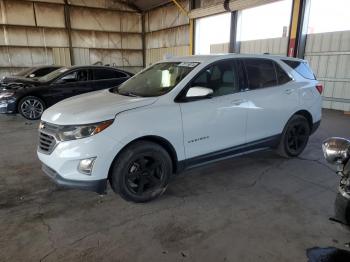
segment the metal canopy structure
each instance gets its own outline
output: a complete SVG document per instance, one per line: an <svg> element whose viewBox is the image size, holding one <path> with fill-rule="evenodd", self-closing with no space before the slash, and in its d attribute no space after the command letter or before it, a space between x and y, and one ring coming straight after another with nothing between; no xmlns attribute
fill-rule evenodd
<svg viewBox="0 0 350 262"><path fill-rule="evenodd" d="M128 4L129 6L134 8L137 10L142 11L149 10L151 9L165 4L170 2L172 1L166 0L127 0L125 1L121 1L119 2L124 2Z"/></svg>

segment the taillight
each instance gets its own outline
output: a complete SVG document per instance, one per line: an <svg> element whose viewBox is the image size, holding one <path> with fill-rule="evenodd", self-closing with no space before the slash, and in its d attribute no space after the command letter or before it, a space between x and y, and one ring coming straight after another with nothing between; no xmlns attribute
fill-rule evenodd
<svg viewBox="0 0 350 262"><path fill-rule="evenodd" d="M323 89L323 85L322 84L318 84L317 83L316 88L320 95L321 93L322 95Z"/></svg>

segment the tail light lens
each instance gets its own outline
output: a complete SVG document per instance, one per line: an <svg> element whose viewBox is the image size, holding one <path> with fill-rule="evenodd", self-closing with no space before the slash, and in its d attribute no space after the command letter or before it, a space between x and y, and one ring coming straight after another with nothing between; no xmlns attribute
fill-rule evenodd
<svg viewBox="0 0 350 262"><path fill-rule="evenodd" d="M317 83L316 88L320 95L321 93L322 95L323 89L323 85L322 84L318 84Z"/></svg>

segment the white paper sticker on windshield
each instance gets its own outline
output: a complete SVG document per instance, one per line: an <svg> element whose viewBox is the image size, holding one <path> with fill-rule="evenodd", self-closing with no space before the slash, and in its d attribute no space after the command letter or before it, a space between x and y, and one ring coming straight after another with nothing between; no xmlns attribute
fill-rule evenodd
<svg viewBox="0 0 350 262"><path fill-rule="evenodd" d="M67 71L69 69L67 68L63 68L59 70L61 71L59 72L63 73Z"/></svg>
<svg viewBox="0 0 350 262"><path fill-rule="evenodd" d="M177 66L182 67L191 67L191 68L195 67L200 63L194 62L183 62L181 63Z"/></svg>

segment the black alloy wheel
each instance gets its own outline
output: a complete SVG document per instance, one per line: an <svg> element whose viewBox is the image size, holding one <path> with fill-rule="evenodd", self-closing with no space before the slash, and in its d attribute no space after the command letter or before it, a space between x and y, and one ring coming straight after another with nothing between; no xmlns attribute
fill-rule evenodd
<svg viewBox="0 0 350 262"><path fill-rule="evenodd" d="M287 145L288 149L291 153L291 154L295 155L299 154L300 150L304 148L308 140L308 135L309 137L307 125L306 127L305 125L298 123L296 123L289 128L287 132Z"/></svg>
<svg viewBox="0 0 350 262"><path fill-rule="evenodd" d="M164 193L167 187L169 179L172 173L172 161L167 151L161 145L148 141L137 141L128 146L118 155L113 164L109 178L113 190L126 200L136 202L145 202L150 201L158 197Z"/></svg>
<svg viewBox="0 0 350 262"><path fill-rule="evenodd" d="M298 115L294 115L288 122L283 132L282 136L278 150L279 154L285 157L295 157L301 154L307 145L311 130L309 124L307 120L304 116Z"/></svg>
<svg viewBox="0 0 350 262"><path fill-rule="evenodd" d="M161 162L156 157L145 155L139 155L130 165L126 184L129 190L133 193L141 196L147 193L147 192L151 192L157 190L162 183L165 177L162 168Z"/></svg>

